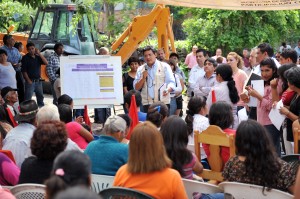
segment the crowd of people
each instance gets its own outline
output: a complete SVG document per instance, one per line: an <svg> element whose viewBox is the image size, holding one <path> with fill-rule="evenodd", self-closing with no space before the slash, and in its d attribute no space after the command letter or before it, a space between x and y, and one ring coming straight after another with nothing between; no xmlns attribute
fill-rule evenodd
<svg viewBox="0 0 300 199"><path fill-rule="evenodd" d="M135 189L157 198L188 198L181 179L199 180L204 168L209 168L208 158L216 154L211 153L207 144L201 145L201 156L197 157L194 152L194 131L202 132L212 125L218 126L224 133L235 137L236 156L230 157L229 148L223 146L220 151L223 164L223 180L260 185L268 190L272 188L294 193L297 173L289 164L280 159L282 153L293 154L293 130L299 129L300 100L300 69L298 65L298 51L290 48L282 48L277 61L274 57L273 48L267 43L260 44L251 51L245 48L242 53L230 52L223 58L221 48L216 50L216 55L210 58L207 50L193 46L191 53L187 55L185 62L186 70L179 64L180 56L173 51L167 58L163 49L157 50L149 46L143 49L143 59L132 56L128 59L129 71L123 74L124 114L111 115L110 110L102 109L95 109L95 121L104 124L100 135L96 135L91 127L85 124L79 114L80 110L73 110L73 98L60 92L59 64L64 45L57 43L54 47L54 52L46 59L31 42L26 45L28 53L22 56L18 49L13 46L15 42L11 36L5 36L4 41L5 46L0 49L0 85L1 93L0 116L0 150L0 163L2 170L0 174L0 184L6 186L28 183L46 184L46 198L69 198L76 193L96 198L88 189L91 183L91 174L115 176L113 185ZM41 64L45 64L52 88L53 104L44 104L43 99L41 73ZM280 107L279 112L286 117L279 130L269 117L269 113L281 100L284 106ZM134 118L130 118L131 96L135 96L138 124L132 128ZM207 195L198 191L194 198L225 198L223 193ZM188 99L187 110L183 110L183 94L187 87ZM262 87L258 88L251 82L253 74L260 79ZM248 120L241 121L238 116L243 108L247 114ZM109 54L108 49L102 47L101 54ZM31 100L34 91L37 100ZM186 111L186 117L182 119L183 111Z"/></svg>

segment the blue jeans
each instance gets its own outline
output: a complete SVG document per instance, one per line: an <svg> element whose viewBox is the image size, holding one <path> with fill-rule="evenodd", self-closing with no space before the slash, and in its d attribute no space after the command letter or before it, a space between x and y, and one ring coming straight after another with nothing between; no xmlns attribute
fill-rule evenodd
<svg viewBox="0 0 300 199"><path fill-rule="evenodd" d="M99 123L104 124L107 118L111 115L111 111L110 108L95 108L94 110L95 118L94 116L94 121L95 123Z"/></svg>
<svg viewBox="0 0 300 199"><path fill-rule="evenodd" d="M281 133L280 130L279 130L272 124L270 125L264 125L264 126L267 130L267 131L272 139L274 146L275 149L277 154L278 154L278 157L281 157L281 153L280 140Z"/></svg>
<svg viewBox="0 0 300 199"><path fill-rule="evenodd" d="M40 107L44 106L43 98L44 100L43 93L42 82L40 81L36 81L38 82L32 82L32 84L30 84L27 82L25 82L25 100L31 100L33 95L33 92L35 92L36 97L38 106Z"/></svg>
<svg viewBox="0 0 300 199"><path fill-rule="evenodd" d="M170 115L175 115L176 110L177 108L176 97L171 97L170 106L169 115L172 116Z"/></svg>
<svg viewBox="0 0 300 199"><path fill-rule="evenodd" d="M56 93L54 89L54 82L56 81L50 81L51 85L51 92L53 96L53 104L57 105L57 98Z"/></svg>

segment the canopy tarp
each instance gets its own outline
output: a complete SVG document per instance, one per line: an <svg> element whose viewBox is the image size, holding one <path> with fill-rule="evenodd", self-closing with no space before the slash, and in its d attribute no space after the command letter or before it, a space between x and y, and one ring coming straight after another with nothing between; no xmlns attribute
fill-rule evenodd
<svg viewBox="0 0 300 199"><path fill-rule="evenodd" d="M238 10L287 10L300 9L300 0L143 0L141 1L146 2L160 4L171 5L189 7L210 8L215 9Z"/></svg>

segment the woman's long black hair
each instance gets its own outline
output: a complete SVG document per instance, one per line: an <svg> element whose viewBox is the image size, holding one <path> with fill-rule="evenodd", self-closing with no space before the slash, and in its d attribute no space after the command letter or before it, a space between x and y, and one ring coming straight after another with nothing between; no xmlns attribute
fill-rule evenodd
<svg viewBox="0 0 300 199"><path fill-rule="evenodd" d="M260 124L253 120L242 121L237 129L236 134L235 143L237 156L238 155L247 157L246 158L244 163L246 168L246 173L245 175L250 177L252 181L256 182L260 185L267 187L276 187L278 180L278 175L281 167L271 139L265 128Z"/></svg>
<svg viewBox="0 0 300 199"><path fill-rule="evenodd" d="M183 170L183 166L191 161L193 157L191 152L187 149L188 139L187 125L186 124L179 116L170 116L162 125L160 131L162 134L164 142L165 147L169 158L172 160L173 164L173 168L177 170L181 175L182 177L185 175Z"/></svg>
<svg viewBox="0 0 300 199"><path fill-rule="evenodd" d="M266 58L260 62L260 67L265 66L267 66L272 69L273 73L272 77L269 80L265 81L264 80L264 85L266 86L270 85L270 81L274 79L274 78L278 78L277 67L273 59L271 58Z"/></svg>

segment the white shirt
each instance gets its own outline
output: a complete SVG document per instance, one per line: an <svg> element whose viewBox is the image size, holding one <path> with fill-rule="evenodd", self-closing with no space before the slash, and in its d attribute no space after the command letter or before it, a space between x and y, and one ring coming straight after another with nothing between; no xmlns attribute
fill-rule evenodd
<svg viewBox="0 0 300 199"><path fill-rule="evenodd" d="M199 114L195 114L193 117L193 133L196 129L200 133L205 130L209 127L209 122L208 118L204 116ZM194 133L189 136L189 140L188 145L190 145L194 146ZM203 151L202 145L200 145L201 149L201 159L203 159L207 157L204 150Z"/></svg>
<svg viewBox="0 0 300 199"><path fill-rule="evenodd" d="M205 75L204 68L205 67L201 67L198 65L196 66L195 66L190 70L188 82L189 82L190 89L191 88L193 89L196 83L199 78L204 76Z"/></svg>
<svg viewBox="0 0 300 199"><path fill-rule="evenodd" d="M231 128L236 129L237 129L238 124L237 109L237 104L233 104L231 101L229 94L229 90L227 84L228 82L226 81L220 82L222 83L216 82L216 83L213 89L215 92L216 101L224 101L231 105L232 107L232 112L234 120L233 127ZM207 98L207 100L206 102L209 110L212 104L212 92L210 92Z"/></svg>
<svg viewBox="0 0 300 199"><path fill-rule="evenodd" d="M261 74L260 65L256 65L258 66L254 66L252 69L253 73L257 74L257 75L261 76Z"/></svg>
<svg viewBox="0 0 300 199"><path fill-rule="evenodd" d="M33 131L37 128L31 124L27 123L20 123L19 125L11 130L3 141L3 149L6 150L10 150L14 156L16 163L16 165L20 168L25 158L32 156L30 146L31 139L33 135Z"/></svg>
<svg viewBox="0 0 300 199"><path fill-rule="evenodd" d="M175 97L176 94L180 94L182 91L182 87L180 82L180 78L178 74L177 75L176 73L172 75L175 77L175 86L176 86L172 92L170 93L170 97Z"/></svg>

